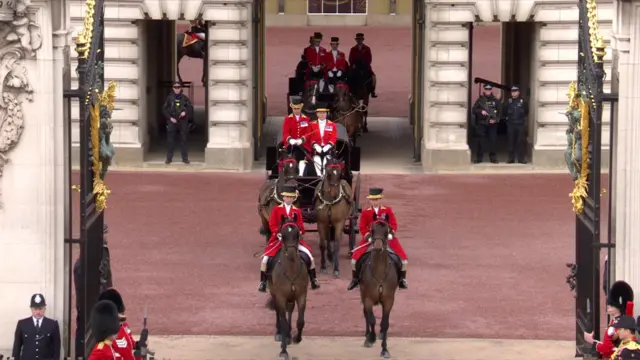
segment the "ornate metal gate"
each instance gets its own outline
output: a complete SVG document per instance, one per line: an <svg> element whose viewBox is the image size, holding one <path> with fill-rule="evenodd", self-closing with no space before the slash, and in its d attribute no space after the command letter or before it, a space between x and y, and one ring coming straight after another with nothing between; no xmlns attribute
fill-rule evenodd
<svg viewBox="0 0 640 360"><path fill-rule="evenodd" d="M567 133L568 144L565 159L575 182L575 187L571 195L574 211L576 215L575 263L567 264L571 271L567 281L571 289L575 291L576 311L576 357L588 357L592 355L591 345L584 341L584 332L593 332L596 339L600 330L600 250L604 247L612 247L611 243L600 244L600 231L601 209L600 203L601 191L601 162L602 104L605 97L603 93L605 43L598 29L596 0L579 0L579 44L577 84L573 82L569 88L570 105L566 112L569 122ZM604 266L611 266L609 262Z"/></svg>
<svg viewBox="0 0 640 360"><path fill-rule="evenodd" d="M113 149L110 143L111 124L110 120L114 105L115 83L110 83L105 91L104 86L104 0L87 0L83 28L76 39L78 89L70 89L70 70L65 73L65 82L67 86L65 97L67 113L66 130L66 158L71 159L72 153L72 134L71 105L73 99L77 99L79 103L79 185L72 185L73 176L70 159L67 164L67 189L73 188L79 192L79 238L74 238L73 197L70 190L68 198L65 241L71 255L74 243L80 245L80 256L72 268L76 292L77 325L75 351L75 358L86 358L93 346L89 328L90 312L101 291L112 286L109 255L105 239L104 210L109 192L103 181L113 154ZM70 340L68 340L66 356L70 356ZM69 291L69 304L71 304L71 289ZM71 334L67 334L67 340L71 338ZM74 258L70 255L69 262Z"/></svg>

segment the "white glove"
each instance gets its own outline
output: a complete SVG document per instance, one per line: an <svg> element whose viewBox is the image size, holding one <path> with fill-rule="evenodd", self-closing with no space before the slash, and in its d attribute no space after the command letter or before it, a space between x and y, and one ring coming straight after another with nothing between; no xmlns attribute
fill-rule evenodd
<svg viewBox="0 0 640 360"><path fill-rule="evenodd" d="M341 77L342 75L342 71L341 70L337 72L337 77Z"/></svg>
<svg viewBox="0 0 640 360"><path fill-rule="evenodd" d="M333 78L334 75L333 72L329 72L328 75L329 78Z"/></svg>
<svg viewBox="0 0 640 360"><path fill-rule="evenodd" d="M393 234L389 233L387 237L387 238L389 241L393 239Z"/></svg>
<svg viewBox="0 0 640 360"><path fill-rule="evenodd" d="M297 141L296 139L291 139L287 142L291 145L296 145Z"/></svg>
<svg viewBox="0 0 640 360"><path fill-rule="evenodd" d="M314 146L315 151L318 153L322 152L322 147L321 149L320 145L316 144Z"/></svg>
<svg viewBox="0 0 640 360"><path fill-rule="evenodd" d="M301 145L302 143L302 139L297 139L296 141L296 145Z"/></svg>
<svg viewBox="0 0 640 360"><path fill-rule="evenodd" d="M331 150L331 145L325 145L322 149L323 152L327 152L330 148Z"/></svg>
<svg viewBox="0 0 640 360"><path fill-rule="evenodd" d="M320 68L319 64L318 66L314 66L313 68L314 72L318 72Z"/></svg>

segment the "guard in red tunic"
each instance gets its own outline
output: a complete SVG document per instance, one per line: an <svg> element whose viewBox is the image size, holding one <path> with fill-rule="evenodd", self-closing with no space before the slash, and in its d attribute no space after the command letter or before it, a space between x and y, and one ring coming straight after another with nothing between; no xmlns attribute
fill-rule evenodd
<svg viewBox="0 0 640 360"><path fill-rule="evenodd" d="M103 300L97 302L92 311L90 322L91 326L92 336L96 343L88 359L91 360L108 360L121 359L121 356L116 352L112 346L121 327L116 306L113 302L107 300Z"/></svg>
<svg viewBox="0 0 640 360"><path fill-rule="evenodd" d="M294 218L302 236L305 232L301 210L293 205L298 195L295 185L284 185L282 192L283 202L281 205L274 207L270 216L269 224L272 235L265 250L261 264L261 273L258 291L262 292L266 292L267 286L267 265L270 257L276 256L282 245L280 238L280 231L282 218ZM311 253L311 247L305 243L301 237L298 250L306 255L310 261L308 272L311 283L311 287L314 291L319 288L319 284L316 275L314 258Z"/></svg>
<svg viewBox="0 0 640 360"><path fill-rule="evenodd" d="M140 348L140 344L134 338L126 320L125 310L125 306L122 298L118 291L114 288L109 288L101 293L98 298L98 300L107 300L113 302L116 306L120 322L120 329L113 344L112 345L114 350L121 356L123 360L141 360L141 357L136 358L133 353Z"/></svg>
<svg viewBox="0 0 640 360"><path fill-rule="evenodd" d="M282 145L285 149L287 153L293 154L298 163L299 175L304 177L304 172L306 165L307 154L311 153L311 145L308 136L311 121L306 115L302 114L303 103L301 97L291 97L291 101L290 106L293 110L292 114L285 116L282 131Z"/></svg>
<svg viewBox="0 0 640 360"><path fill-rule="evenodd" d="M337 83L346 79L346 74L349 66L347 62L346 55L338 49L339 43L339 37L332 37L330 42L331 50L326 54L324 62L327 71L328 85L329 92L333 92L334 88Z"/></svg>
<svg viewBox="0 0 640 360"><path fill-rule="evenodd" d="M322 34L317 31L314 35L314 41L312 45L305 49L304 57L308 65L306 72L306 80L319 80L319 87L320 91L324 91L324 84L326 77L324 59L328 51L320 45L322 40Z"/></svg>
<svg viewBox="0 0 640 360"><path fill-rule="evenodd" d="M352 47L349 53L348 62L354 70L359 64L365 67L367 71L369 71L371 78L370 84L371 96L374 98L378 97L375 92L377 79L371 67L372 59L372 54L371 50L368 46L364 44L364 33L357 33L355 38L356 42L356 46Z"/></svg>
<svg viewBox="0 0 640 360"><path fill-rule="evenodd" d="M623 281L617 281L612 285L607 297L607 314L611 316L611 320L601 342L593 339L593 333L584 333L584 338L586 342L593 344L594 350L601 354L602 359L611 359L614 354L619 341L616 329L614 326L623 314L633 316L633 311L634 305L633 300L634 296L633 291L630 285Z"/></svg>
<svg viewBox="0 0 640 360"><path fill-rule="evenodd" d="M370 233L371 227L375 219L379 218L386 214L388 217L388 223L391 229L388 245L391 250L401 259L402 265L399 282L400 289L407 289L408 285L406 278L408 259L399 241L396 236L398 226L395 215L390 207L381 206L383 188L370 188L368 197L370 206L362 211L360 218L359 230L363 237L358 247L354 251L352 255L352 279L347 290L352 290L359 285L359 281L356 266L358 259L369 249L368 245L371 241Z"/></svg>
<svg viewBox="0 0 640 360"><path fill-rule="evenodd" d="M317 121L312 122L311 124L309 136L314 153L313 160L317 176L323 176L327 160L331 158L331 153L334 149L337 141L338 130L335 123L327 119L327 115L329 111L326 103L317 103L316 106Z"/></svg>

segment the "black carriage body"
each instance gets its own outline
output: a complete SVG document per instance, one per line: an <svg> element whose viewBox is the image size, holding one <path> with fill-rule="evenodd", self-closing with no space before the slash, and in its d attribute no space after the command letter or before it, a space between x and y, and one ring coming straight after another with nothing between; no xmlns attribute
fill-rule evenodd
<svg viewBox="0 0 640 360"><path fill-rule="evenodd" d="M87 358L92 349L92 343L90 329L90 313L101 291L112 285L110 265L104 235L104 212L98 209L97 197L94 193L94 178L101 175L93 171L93 157L94 149L91 142L91 118L90 109L95 103L100 101L95 95L104 91L104 0L95 0L92 10L88 3L86 14L92 14L91 19L85 19L92 23L91 33L81 32L76 42L78 57L77 71L78 77L78 89L71 89L71 68L67 65L64 76L65 88L64 94L66 115L65 130L66 189L67 197L65 209L65 243L68 249L69 283L76 286L77 326L75 351L76 357ZM71 162L72 154L72 144L71 131L72 125L71 110L74 99L79 105L79 186L74 186ZM79 191L79 238L74 238L73 229L77 225L73 218L72 203L73 205L72 187ZM71 339L71 324L66 324L66 357L70 357ZM80 250L78 265L74 268L73 244L79 244ZM71 314L71 285L67 294L69 298L67 311ZM70 65L69 52L67 48L65 56Z"/></svg>

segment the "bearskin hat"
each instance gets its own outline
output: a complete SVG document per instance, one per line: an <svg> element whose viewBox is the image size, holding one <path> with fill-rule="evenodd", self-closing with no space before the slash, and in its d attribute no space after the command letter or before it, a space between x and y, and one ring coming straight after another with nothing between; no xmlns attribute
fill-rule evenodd
<svg viewBox="0 0 640 360"><path fill-rule="evenodd" d="M632 289L630 285L623 281L616 281L611 287L608 294L607 299L607 305L620 309L622 314L628 314L629 312L633 313L633 306L634 294Z"/></svg>
<svg viewBox="0 0 640 360"><path fill-rule="evenodd" d="M120 329L120 322L116 305L112 302L107 300L101 300L103 301L98 301L92 310L91 317L91 326L92 336L96 343L104 340L113 335L117 335Z"/></svg>
<svg viewBox="0 0 640 360"><path fill-rule="evenodd" d="M98 298L98 301L105 300L111 301L112 302L116 305L118 313L123 314L125 313L125 306L122 298L118 291L114 288L109 288L101 293Z"/></svg>

